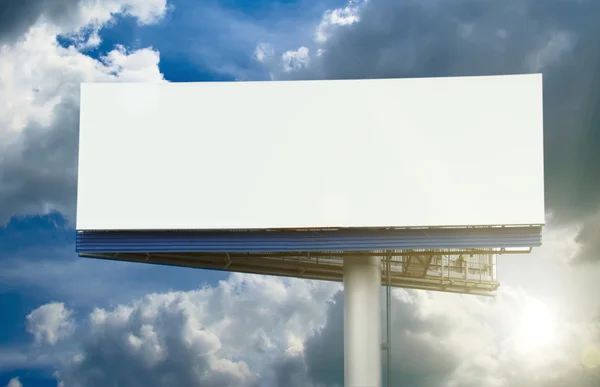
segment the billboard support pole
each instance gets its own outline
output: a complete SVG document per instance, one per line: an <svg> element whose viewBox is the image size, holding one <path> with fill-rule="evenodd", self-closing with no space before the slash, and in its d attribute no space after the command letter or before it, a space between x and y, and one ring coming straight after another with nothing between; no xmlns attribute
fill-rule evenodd
<svg viewBox="0 0 600 387"><path fill-rule="evenodd" d="M386 347L386 386L391 387L391 319L391 257L392 259L391 252L386 255L385 267L386 277Z"/></svg>
<svg viewBox="0 0 600 387"><path fill-rule="evenodd" d="M381 387L381 381L381 262L380 257L368 256L364 257L348 257L343 259L344 309L344 383L346 387L355 387L364 386Z"/></svg>

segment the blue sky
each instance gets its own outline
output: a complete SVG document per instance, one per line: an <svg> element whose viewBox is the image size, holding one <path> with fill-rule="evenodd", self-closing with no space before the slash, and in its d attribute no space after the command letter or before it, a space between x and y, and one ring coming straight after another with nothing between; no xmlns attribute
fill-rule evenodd
<svg viewBox="0 0 600 387"><path fill-rule="evenodd" d="M91 9L87 0L66 0L64 8L35 0L26 0L16 10L1 4L0 10L0 100L12 103L0 105L0 386L56 386L59 379L66 386L105 386L117 380L126 384L138 375L140 385L159 385L176 373L178 385L303 386L334 386L340 384L341 296L339 284L245 276L218 272L77 258L73 222L79 81L153 81L164 79L171 82L396 77L543 72L544 78L547 226L543 247L530 256L502 257L499 267L504 289L495 301L400 290L394 293L395 348L412 348L395 353L394 380L411 382L416 386L594 385L600 376L600 303L594 295L600 293L600 181L597 177L600 164L600 49L597 45L599 3L593 1L541 0L486 2L468 0L270 1L115 0ZM97 34L100 39L86 48L73 46ZM207 379L193 379L207 370ZM88 370L100 369L99 377Z"/></svg>
<svg viewBox="0 0 600 387"><path fill-rule="evenodd" d="M210 81L232 81L236 79L236 70L253 80L266 79L264 68L252 58L257 42L266 41L293 46L298 46L307 41L315 25L325 10L345 4L339 1L314 2L305 0L297 1L278 1L262 0L258 1L208 1L200 3L192 1L170 1L171 9L160 23L154 25L140 26L135 17L124 15L117 15L112 23L103 27L99 32L103 43L87 52L91 57L97 58L112 50L117 43L130 48L153 47L161 53L160 69L167 80L175 82ZM68 36L59 36L59 41L64 45L69 45ZM223 70L219 71L219 65L225 66ZM235 68L227 71L228 66Z"/></svg>

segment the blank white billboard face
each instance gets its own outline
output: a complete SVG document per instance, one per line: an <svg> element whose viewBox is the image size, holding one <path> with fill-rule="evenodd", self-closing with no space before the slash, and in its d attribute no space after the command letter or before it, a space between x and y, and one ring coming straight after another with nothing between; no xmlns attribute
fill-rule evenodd
<svg viewBox="0 0 600 387"><path fill-rule="evenodd" d="M129 84L81 84L81 108L77 226L78 230L257 229L280 228L382 227L544 224L542 75L330 81Z"/></svg>

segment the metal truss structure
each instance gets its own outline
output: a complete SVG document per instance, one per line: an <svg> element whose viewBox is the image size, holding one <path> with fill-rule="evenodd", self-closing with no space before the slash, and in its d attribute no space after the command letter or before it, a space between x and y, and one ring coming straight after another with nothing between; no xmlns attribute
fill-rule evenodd
<svg viewBox="0 0 600 387"><path fill-rule="evenodd" d="M95 258L180 266L205 269L219 270L341 282L343 278L343 260L345 256L380 256L385 259L389 257L389 265L382 265L382 283L389 283L393 287L399 287L481 295L494 295L499 285L496 276L496 254L528 254L531 249L515 248L511 249L460 249L412 250L357 251L355 252L341 251L320 252L236 253L87 253L81 256Z"/></svg>

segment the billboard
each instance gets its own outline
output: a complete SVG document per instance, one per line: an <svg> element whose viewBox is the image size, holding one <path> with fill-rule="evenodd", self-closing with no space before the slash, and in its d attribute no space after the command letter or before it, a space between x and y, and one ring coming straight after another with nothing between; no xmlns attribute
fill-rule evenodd
<svg viewBox="0 0 600 387"><path fill-rule="evenodd" d="M542 75L525 75L410 79L255 82L164 83L82 83L81 98L77 219L78 231L177 230L227 230L379 228L522 225L542 225L544 221Z"/></svg>

